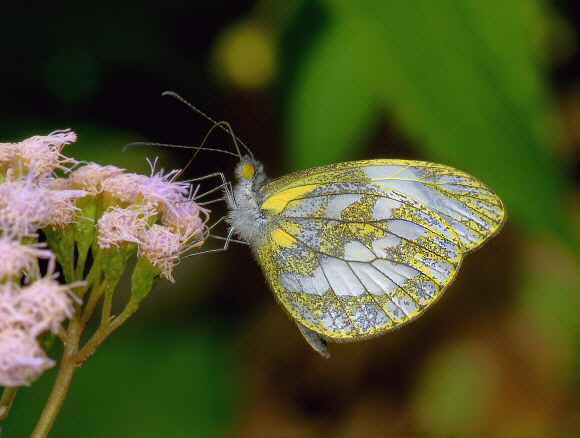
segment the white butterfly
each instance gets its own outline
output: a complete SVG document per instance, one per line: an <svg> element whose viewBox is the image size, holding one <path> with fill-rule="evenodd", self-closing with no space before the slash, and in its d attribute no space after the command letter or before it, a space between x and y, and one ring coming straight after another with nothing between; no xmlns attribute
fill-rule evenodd
<svg viewBox="0 0 580 438"><path fill-rule="evenodd" d="M291 316L310 345L323 356L330 356L325 341L354 341L382 334L416 318L438 299L455 277L464 255L474 250L499 231L505 219L504 205L492 190L470 175L447 166L426 162L398 160L371 160L342 163L300 171L270 182L263 171L263 165L246 155L236 167L237 184L226 196L230 211L226 219L233 233L249 244L277 299Z"/></svg>
<svg viewBox="0 0 580 438"><path fill-rule="evenodd" d="M225 219L231 227L224 247L210 252L225 250L233 233L249 244L277 299L295 321L303 335L313 348L325 357L329 356L326 340L354 341L378 335L412 321L438 299L453 280L465 254L478 248L499 231L505 220L504 204L493 191L474 177L448 166L428 162L399 160L372 160L349 162L319 167L290 174L269 182L261 164L251 156L242 157L238 148L239 163L236 169L238 183L232 189L221 173L207 176L221 176L230 212ZM164 92L183 102L237 139L227 123L217 123L173 92Z"/></svg>

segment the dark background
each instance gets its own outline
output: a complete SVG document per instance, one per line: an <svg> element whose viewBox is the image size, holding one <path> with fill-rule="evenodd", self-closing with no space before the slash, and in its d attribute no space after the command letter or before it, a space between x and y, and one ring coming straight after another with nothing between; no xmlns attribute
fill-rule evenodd
<svg viewBox="0 0 580 438"><path fill-rule="evenodd" d="M184 259L175 271L176 283L160 282L135 315L78 370L51 435L55 436L333 436L467 434L506 436L555 435L580 429L580 374L579 265L580 97L578 36L579 20L568 3L502 2L364 2L298 1L276 2L190 1L156 5L145 2L85 3L64 7L17 3L0 6L0 141L10 142L68 127L78 133L78 142L63 151L76 159L121 166L135 172L150 173L145 157L159 156L159 167L181 169L191 156L191 151L149 147L121 152L126 143L146 141L198 146L213 124L162 91L173 90L215 119L228 121L272 177L320 164L363 158L410 158L445 162L480 177L502 197L508 210L508 224L488 245L465 259L459 275L440 302L419 320L395 332L357 344L331 344L329 361L315 354L273 298L247 246L233 245L227 252ZM40 414L56 374L53 368L30 387L21 389L2 430L6 436L28 436ZM192 178L220 170L232 179L236 158L200 152L183 177ZM230 136L215 129L206 145L233 151ZM226 208L212 205L212 220L218 220ZM57 344L49 355L56 359L61 355ZM216 182L208 180L199 190L211 189ZM219 241L208 241L203 249L218 247Z"/></svg>

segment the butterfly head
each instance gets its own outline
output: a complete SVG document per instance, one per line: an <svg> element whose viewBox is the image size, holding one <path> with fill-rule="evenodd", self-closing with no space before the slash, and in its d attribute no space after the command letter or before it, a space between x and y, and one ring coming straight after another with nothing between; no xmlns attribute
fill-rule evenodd
<svg viewBox="0 0 580 438"><path fill-rule="evenodd" d="M235 172L237 181L230 194L227 198L227 200L230 211L226 220L239 237L249 243L255 241L262 220L260 215L259 208L261 201L260 190L268 181L264 173L262 164L258 162L249 156L242 156Z"/></svg>
<svg viewBox="0 0 580 438"><path fill-rule="evenodd" d="M237 166L235 171L237 182L233 190L233 205L230 205L230 208L237 209L243 204L249 202L257 204L258 200L257 198L259 190L267 182L267 178L264 173L262 164L255 160L251 157L246 155L240 158L240 162Z"/></svg>
<svg viewBox="0 0 580 438"><path fill-rule="evenodd" d="M251 157L246 155L241 158L239 163L236 168L236 177L238 182L237 186L241 186L249 188L252 191L256 192L267 182L267 178L263 170L263 165Z"/></svg>

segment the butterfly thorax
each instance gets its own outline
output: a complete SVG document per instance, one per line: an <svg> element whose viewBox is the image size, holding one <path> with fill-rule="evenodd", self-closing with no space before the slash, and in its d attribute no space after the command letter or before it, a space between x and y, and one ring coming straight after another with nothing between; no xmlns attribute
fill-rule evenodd
<svg viewBox="0 0 580 438"><path fill-rule="evenodd" d="M261 242L265 228L266 219L260 209L261 201L260 188L267 184L268 180L264 173L262 164L248 157L244 157L240 162L236 168L236 175L238 182L234 187L227 199L228 206L230 210L226 218L226 222L230 224L235 234L240 238L255 247ZM244 166L251 166L252 174L250 178L244 172Z"/></svg>

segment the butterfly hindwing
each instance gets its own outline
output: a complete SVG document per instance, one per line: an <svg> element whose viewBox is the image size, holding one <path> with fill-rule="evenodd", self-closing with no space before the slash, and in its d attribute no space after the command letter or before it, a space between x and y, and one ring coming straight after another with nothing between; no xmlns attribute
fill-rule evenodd
<svg viewBox="0 0 580 438"><path fill-rule="evenodd" d="M376 335L410 321L418 316L439 297L453 279L465 253L479 246L499 229L504 217L502 202L491 190L474 178L450 167L422 162L395 160L372 160L347 163L311 169L286 176L263 187L260 193L263 200L260 209L267 219L262 241L256 249L263 270L277 297L290 314L302 325L328 339L358 339Z"/></svg>

